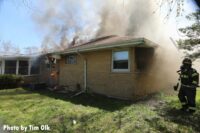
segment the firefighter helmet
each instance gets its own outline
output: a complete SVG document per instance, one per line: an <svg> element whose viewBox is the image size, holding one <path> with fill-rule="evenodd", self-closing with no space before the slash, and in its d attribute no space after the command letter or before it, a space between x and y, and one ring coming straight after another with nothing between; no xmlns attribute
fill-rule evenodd
<svg viewBox="0 0 200 133"><path fill-rule="evenodd" d="M183 58L185 59L181 62L184 64L192 65L192 60L189 58Z"/></svg>

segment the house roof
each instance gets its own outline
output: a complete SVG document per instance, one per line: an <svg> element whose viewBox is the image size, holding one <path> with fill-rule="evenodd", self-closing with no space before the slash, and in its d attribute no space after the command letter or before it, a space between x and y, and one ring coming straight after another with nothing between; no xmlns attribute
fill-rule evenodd
<svg viewBox="0 0 200 133"><path fill-rule="evenodd" d="M62 54L66 54L80 52L84 52L95 51L105 49L115 48L126 47L150 47L154 48L158 46L158 45L149 40L145 38L137 38L130 36L122 36L110 35L112 36L107 36L94 39L91 40L87 42L80 45L70 47L65 50L61 52L57 52L55 53Z"/></svg>
<svg viewBox="0 0 200 133"><path fill-rule="evenodd" d="M38 57L40 55L31 56L33 55L26 55L21 54L17 55L0 55L0 60L3 59L13 60L20 59L24 59L28 60L29 59Z"/></svg>

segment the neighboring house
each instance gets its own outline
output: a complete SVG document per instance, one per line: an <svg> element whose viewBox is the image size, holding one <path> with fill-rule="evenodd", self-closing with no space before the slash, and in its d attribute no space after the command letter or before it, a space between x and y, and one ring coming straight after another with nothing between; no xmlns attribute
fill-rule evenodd
<svg viewBox="0 0 200 133"><path fill-rule="evenodd" d="M41 78L40 71L41 73L41 60L39 56L35 56L17 55L1 55L0 58L0 74L8 74L19 75L24 77L25 82L29 83L33 83L37 82L38 83Z"/></svg>
<svg viewBox="0 0 200 133"><path fill-rule="evenodd" d="M58 55L62 57L57 62L59 72L57 82L60 85L66 86L70 89L75 89L78 87L86 91L102 94L111 97L119 98L124 99L134 99L139 97L156 91L159 89L154 86L154 82L159 82L153 78L148 75L149 69L155 61L154 54L155 49L157 46L156 44L144 38L125 37L113 36L108 36L106 37L98 38L90 41L81 45L71 47L61 52L52 53L52 55Z"/></svg>

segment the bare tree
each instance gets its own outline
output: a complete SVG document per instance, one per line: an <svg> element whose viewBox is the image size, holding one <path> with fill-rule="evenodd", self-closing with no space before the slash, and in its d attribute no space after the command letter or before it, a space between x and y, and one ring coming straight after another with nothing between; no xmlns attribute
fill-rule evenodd
<svg viewBox="0 0 200 133"><path fill-rule="evenodd" d="M166 18L169 18L171 14L171 12L175 10L176 11L176 15L177 17L181 16L181 15L184 10L184 4L186 4L186 0L159 0L159 3L158 1L159 8L163 8L161 7L166 6L167 10ZM200 1L198 0L189 0L192 1L196 4L199 9L200 7Z"/></svg>
<svg viewBox="0 0 200 133"><path fill-rule="evenodd" d="M25 54L30 55L31 55L35 54L39 52L39 48L34 46L30 47L28 47L24 48L25 52Z"/></svg>
<svg viewBox="0 0 200 133"><path fill-rule="evenodd" d="M1 54L5 55L20 54L20 49L17 47L12 43L10 42L12 41L4 41L0 43L0 50Z"/></svg>

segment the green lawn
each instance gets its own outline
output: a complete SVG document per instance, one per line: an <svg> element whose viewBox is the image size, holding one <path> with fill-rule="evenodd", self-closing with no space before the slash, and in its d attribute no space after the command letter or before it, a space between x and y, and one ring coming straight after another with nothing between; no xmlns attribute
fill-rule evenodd
<svg viewBox="0 0 200 133"><path fill-rule="evenodd" d="M57 94L45 90L31 91L26 89L18 88L16 89L4 90L0 90L0 123L12 125L24 126L31 125L39 126L45 124L49 125L51 130L50 132L57 133L99 133L112 133L110 132L117 133L150 133L160 133L191 133L200 132L200 91L198 91L197 101L198 110L195 114L191 115L179 111L178 109L180 106L176 95L167 96L162 93L143 101L132 102L110 99L100 96L85 94L73 98L69 98L66 94ZM31 132L44 132L42 131L28 131Z"/></svg>

